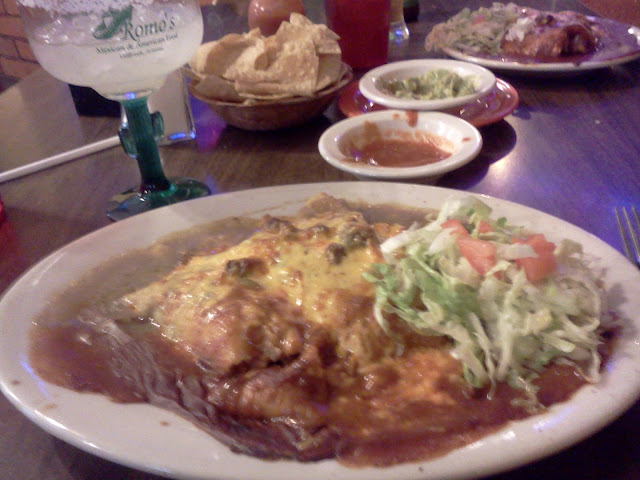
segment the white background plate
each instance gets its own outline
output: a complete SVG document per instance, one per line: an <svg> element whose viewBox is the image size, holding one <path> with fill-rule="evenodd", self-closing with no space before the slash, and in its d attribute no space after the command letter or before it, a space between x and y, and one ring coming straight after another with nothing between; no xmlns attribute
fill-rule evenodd
<svg viewBox="0 0 640 480"><path fill-rule="evenodd" d="M332 461L304 464L287 461L268 462L235 454L189 423L164 410L146 405L115 404L98 395L76 393L42 382L30 369L27 353L30 322L52 295L84 272L128 248L142 247L164 234L223 217L248 213L293 213L309 196L321 192L344 198L377 202L394 202L421 207L439 207L447 197L466 193L434 187L391 183L342 182L275 187L208 197L158 209L106 227L78 240L49 256L20 278L0 301L0 386L7 397L23 412L40 426L61 439L109 460L165 476L188 479L281 480L287 478L298 480L366 480L453 479L483 476L515 467L553 453L588 436L613 420L635 401L640 390L640 298L637 294L640 272L619 253L595 237L565 222L537 211L504 201L483 197L497 216L505 216L557 240L559 234L579 241L608 268L606 280L612 288L612 303L628 323L613 356L607 364L601 383L584 388L569 402L554 406L545 414L511 424L497 433L431 462L403 465L380 469L347 469Z"/></svg>
<svg viewBox="0 0 640 480"><path fill-rule="evenodd" d="M403 179L436 177L465 165L478 155L482 146L482 138L479 130L466 121L452 115L439 112L417 112L417 122L411 126L406 112L398 110L383 110L385 111L372 112L342 120L325 131L319 139L319 152L328 163L337 168L363 178L394 179ZM347 153L343 150L349 138L361 136L366 122L377 125L385 137L384 132L391 132L388 137L397 136L397 132L428 132L452 142L453 150L450 156L440 161L413 167L384 167L349 161Z"/></svg>
<svg viewBox="0 0 640 480"><path fill-rule="evenodd" d="M364 96L374 102L389 108L426 111L443 110L463 105L485 95L494 88L496 81L494 74L485 68L473 63L451 60L425 59L427 60L409 60L386 64L369 71L359 80L359 89ZM448 70L462 77L473 77L475 92L469 95L439 99L426 100L399 98L380 89L380 80L400 80L424 75L430 71L441 69Z"/></svg>

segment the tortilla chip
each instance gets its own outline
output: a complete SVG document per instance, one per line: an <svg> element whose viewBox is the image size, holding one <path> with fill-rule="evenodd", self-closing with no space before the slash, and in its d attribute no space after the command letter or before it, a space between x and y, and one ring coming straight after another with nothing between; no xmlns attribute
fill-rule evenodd
<svg viewBox="0 0 640 480"><path fill-rule="evenodd" d="M308 82L304 84L296 83L291 83L287 84L272 82L253 82L249 83L245 82L235 82L235 88L240 96L248 98L263 98L277 95L281 98L289 97L302 96L306 97L311 96L315 93L315 88L309 87Z"/></svg>
<svg viewBox="0 0 640 480"><path fill-rule="evenodd" d="M314 24L306 17L297 13L292 13L290 17L289 24L294 26L299 27L305 31L307 35L311 36L318 54L336 54L341 55L341 51L338 42L339 37L336 33L332 31L324 24ZM282 25L286 25L285 21Z"/></svg>
<svg viewBox="0 0 640 480"><path fill-rule="evenodd" d="M343 67L340 54L319 54L319 65L317 79L315 89L317 91L321 90L334 83L340 78L342 77Z"/></svg>
<svg viewBox="0 0 640 480"><path fill-rule="evenodd" d="M221 101L232 102L239 102L243 101L243 97L239 95L233 83L215 75L207 75L200 78L200 80L192 82L192 90L202 97L209 98L214 98Z"/></svg>
<svg viewBox="0 0 640 480"><path fill-rule="evenodd" d="M304 15L296 12L292 12L289 19L289 23L295 26L307 27L310 26L315 25Z"/></svg>
<svg viewBox="0 0 640 480"><path fill-rule="evenodd" d="M204 74L211 74L222 76L225 70L236 61L238 57L248 49L263 41L259 29L255 29L246 34L229 34L217 41L212 42L208 42L200 46L188 64L194 71Z"/></svg>
<svg viewBox="0 0 640 480"><path fill-rule="evenodd" d="M226 64L226 68L220 75L227 80L233 81L244 76L248 72L261 71L268 67L270 62L265 39L259 38L255 44L248 47L239 53L235 51L236 55L234 60Z"/></svg>
<svg viewBox="0 0 640 480"><path fill-rule="evenodd" d="M287 92L288 93L274 94L262 94L243 93L242 96L244 105L249 103L256 104L266 102L270 102L294 98Z"/></svg>
<svg viewBox="0 0 640 480"><path fill-rule="evenodd" d="M226 77L235 80L240 92L257 93L269 93L270 84L274 86L273 93L281 93L285 91L279 86L285 86L290 89L291 95L308 95L314 91L317 77L319 60L316 54L312 39L294 34L295 41L290 41L285 33L278 36L271 37L266 40L269 63L265 69L252 69L234 72L234 77Z"/></svg>

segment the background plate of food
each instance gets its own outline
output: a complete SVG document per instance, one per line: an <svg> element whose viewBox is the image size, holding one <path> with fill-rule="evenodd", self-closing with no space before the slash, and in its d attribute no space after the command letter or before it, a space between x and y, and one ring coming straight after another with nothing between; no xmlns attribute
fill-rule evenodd
<svg viewBox="0 0 640 480"><path fill-rule="evenodd" d="M512 3L507 4L495 3L490 7L482 7L476 10L464 9L447 21L435 26L425 39L425 47L427 51L444 53L456 59L475 63L491 69L512 72L550 74L577 73L611 66L628 62L640 57L640 28L613 20L583 15L573 11L553 12L542 11Z"/></svg>
<svg viewBox="0 0 640 480"><path fill-rule="evenodd" d="M474 478L510 469L555 453L585 438L614 420L635 402L640 391L640 318L640 300L636 293L640 272L618 252L592 235L560 219L514 203L436 187L378 182L340 182L281 186L218 195L157 209L109 226L84 237L50 255L18 279L0 300L0 387L9 400L37 425L68 443L115 462L171 478L211 480L217 479L278 480L285 478L325 480L332 477L347 480L450 479ZM414 236L439 230L439 246L447 246L447 239L473 211L477 214L475 224L483 235L493 235L483 221L501 231L517 224L544 235L547 241L577 249L577 241L585 251L589 275L579 275L579 283L593 274L601 278L607 292L602 312L614 312L620 328L611 352L594 383L582 385L570 399L553 404L536 415L513 421L464 445L454 442L444 455L388 466L351 468L333 459L313 461L269 460L235 452L190 421L174 413L167 402L161 408L145 403L153 399L141 397L134 403L112 402L103 395L74 391L44 380L34 369L34 360L47 353L33 348L33 321L44 321L43 312L66 315L75 309L91 308L123 293L156 286L155 281L139 275L186 264L187 252L204 248L202 230L194 237L174 236L178 232L225 218L235 217L228 228L242 226L237 217L259 218L265 215L293 215L318 193L349 201L380 219L380 215L393 215L397 223L408 211L416 219L416 209L441 209L439 215L457 220L444 224L430 222L430 228L396 238L394 229L378 231L392 239L395 246L410 244ZM307 241L320 242L332 229L313 226L296 230L290 223L268 223L292 241L300 232ZM394 395L386 400L397 406L399 400L411 402L402 389L393 391L394 379L383 371L369 372L370 390L390 387ZM95 336L81 335L74 337L62 336L59 341L70 342L73 351L85 344L85 355L95 355ZM559 348L569 351L570 335L565 343L548 330L544 315L531 318ZM144 351L133 346L133 357L120 360L145 364ZM61 355L39 365L38 371L70 356L68 350L61 349ZM242 262L232 262L226 272L243 278ZM70 370L81 373L97 365L74 362ZM413 369L415 380L427 381L431 373ZM64 292L75 292L76 296L65 296L63 305L50 302ZM207 406L196 402L188 407L207 416ZM111 268L91 277L92 270L108 261ZM176 386L189 389L188 377L177 376ZM503 250L517 256L529 247L517 246ZM365 208L370 203L393 204L385 210ZM133 328L156 328L141 317ZM358 337L347 337L344 347L358 347ZM409 439L401 436L386 446L384 452ZM360 217L349 214L348 225L361 226ZM260 389L253 393L286 393L286 389ZM344 419L367 422L368 413ZM485 368L472 365L477 382ZM338 248L329 248L332 260L340 259ZM85 326L101 318L78 318ZM83 387L82 378L62 378L64 382L78 380L78 388ZM404 427L411 428L417 419L410 415ZM221 362L230 350L217 349ZM378 419L371 426L377 429L386 425ZM543 241L541 257L550 255ZM286 381L287 375L281 375L271 381ZM469 238L460 230L455 238ZM297 342L287 342L286 348L294 348ZM349 236L362 241L373 237ZM269 426L259 421L253 428ZM246 294L260 295L260 288ZM592 340L594 333L581 330ZM501 280L490 273L492 283ZM246 288L255 284L245 278ZM103 325L113 329L118 322ZM304 442L299 448L314 448ZM107 373L101 364L96 371ZM137 379L143 383L154 376ZM247 429L233 431L241 436ZM212 365L199 364L205 371ZM149 247L163 237L162 243ZM251 261L243 264L251 270ZM56 331L57 323L48 324Z"/></svg>

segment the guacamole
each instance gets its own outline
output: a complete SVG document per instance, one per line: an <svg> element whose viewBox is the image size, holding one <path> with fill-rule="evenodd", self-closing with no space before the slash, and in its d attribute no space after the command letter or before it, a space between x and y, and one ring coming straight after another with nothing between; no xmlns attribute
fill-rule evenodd
<svg viewBox="0 0 640 480"><path fill-rule="evenodd" d="M426 100L440 99L457 97L472 94L475 92L473 77L465 77L461 76L456 73L446 69L438 69L430 71L423 75L399 80L394 79L390 80L380 79L380 88L387 93L399 98Z"/></svg>

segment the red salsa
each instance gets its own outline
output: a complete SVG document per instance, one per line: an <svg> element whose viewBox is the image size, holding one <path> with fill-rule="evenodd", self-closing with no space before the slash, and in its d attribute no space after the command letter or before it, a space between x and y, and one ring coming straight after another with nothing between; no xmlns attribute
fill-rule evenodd
<svg viewBox="0 0 640 480"><path fill-rule="evenodd" d="M349 142L344 149L345 161L369 165L385 167L414 167L438 162L451 156L450 152L445 149L446 140L424 131L392 131L383 133L376 125L367 122L364 126L363 134L358 138Z"/></svg>

